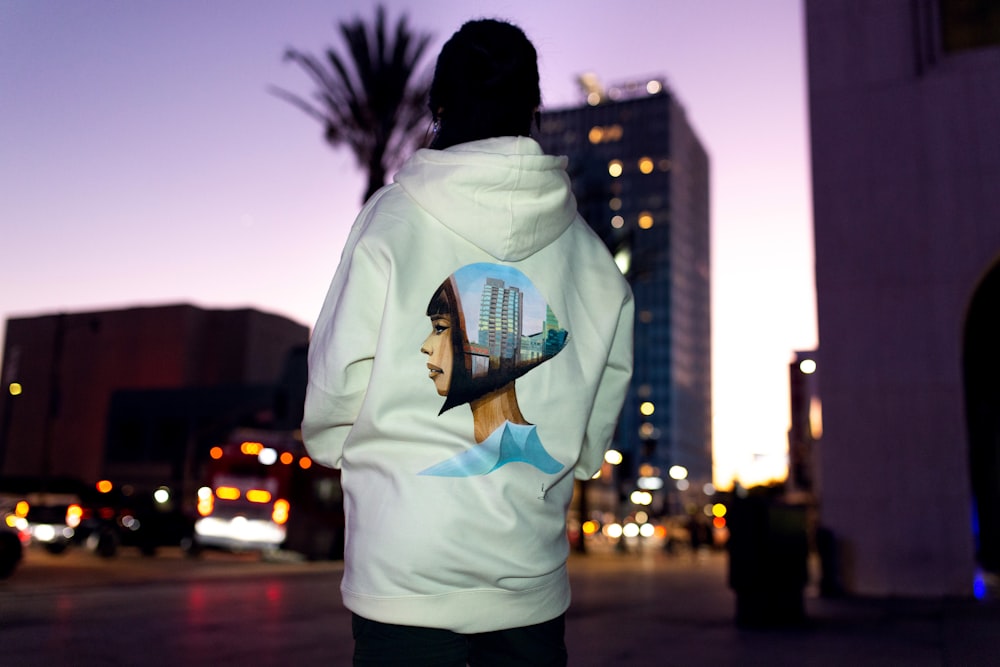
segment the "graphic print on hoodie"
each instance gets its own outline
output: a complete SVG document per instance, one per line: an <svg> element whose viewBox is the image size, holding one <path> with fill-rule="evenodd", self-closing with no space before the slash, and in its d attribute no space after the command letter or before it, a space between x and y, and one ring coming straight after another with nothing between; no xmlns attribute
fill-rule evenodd
<svg viewBox="0 0 1000 667"><path fill-rule="evenodd" d="M548 474L558 473L565 466L549 454L540 440L535 427L523 418L516 400L515 380L554 356L566 346L568 334L529 278L512 266L477 262L463 267L446 278L430 299L425 315L430 318L431 332L420 349L428 357L429 377L445 401L439 414L468 402L472 408L477 443L467 450L421 471L420 475L455 477L484 475L512 462L526 463Z"/></svg>

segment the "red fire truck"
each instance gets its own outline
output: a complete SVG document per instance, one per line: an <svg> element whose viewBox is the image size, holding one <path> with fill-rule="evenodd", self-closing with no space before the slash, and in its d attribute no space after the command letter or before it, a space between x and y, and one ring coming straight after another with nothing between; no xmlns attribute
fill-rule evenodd
<svg viewBox="0 0 1000 667"><path fill-rule="evenodd" d="M344 523L343 502L339 471L316 464L307 455L297 432L240 430L232 434L228 442L212 448L205 475L206 484L198 492L198 518L195 524L195 548L215 548L236 551L253 551L272 552L281 550L299 553L311 560L338 559L343 557Z"/></svg>

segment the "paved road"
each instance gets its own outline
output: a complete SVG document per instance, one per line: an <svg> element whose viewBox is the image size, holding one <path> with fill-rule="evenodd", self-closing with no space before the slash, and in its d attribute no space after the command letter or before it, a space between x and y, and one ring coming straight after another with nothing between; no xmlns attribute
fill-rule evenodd
<svg viewBox="0 0 1000 667"><path fill-rule="evenodd" d="M340 563L263 562L253 555L208 554L194 561L170 551L150 560L130 552L108 562L82 552L56 557L32 550L18 573L0 585L0 663L3 667L200 665L254 667L350 664L349 620L338 594ZM823 600L807 594L808 624L795 629L744 631L733 624L734 596L727 587L725 554L667 556L656 550L641 554L594 554L570 559L575 601L568 616L567 633L572 667L728 665L791 665L864 667L868 665L967 666L1000 664L1000 605L995 601Z"/></svg>

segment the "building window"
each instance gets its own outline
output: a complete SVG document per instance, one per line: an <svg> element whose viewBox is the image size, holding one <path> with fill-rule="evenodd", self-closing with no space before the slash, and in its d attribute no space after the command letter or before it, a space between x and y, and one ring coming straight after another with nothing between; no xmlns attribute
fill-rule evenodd
<svg viewBox="0 0 1000 667"><path fill-rule="evenodd" d="M941 24L942 47L945 53L952 53L960 51L1000 45L1000 5L994 0L939 0Z"/></svg>

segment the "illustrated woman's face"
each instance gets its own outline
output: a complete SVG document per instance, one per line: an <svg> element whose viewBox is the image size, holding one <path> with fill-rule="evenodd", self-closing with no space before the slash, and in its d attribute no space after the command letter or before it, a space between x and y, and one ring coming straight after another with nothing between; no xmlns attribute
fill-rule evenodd
<svg viewBox="0 0 1000 667"><path fill-rule="evenodd" d="M427 366L430 378L434 382L437 392L441 396L447 396L451 380L453 365L453 354L451 332L451 318L447 315L432 315L431 320L431 332L421 347L421 351L429 356Z"/></svg>

